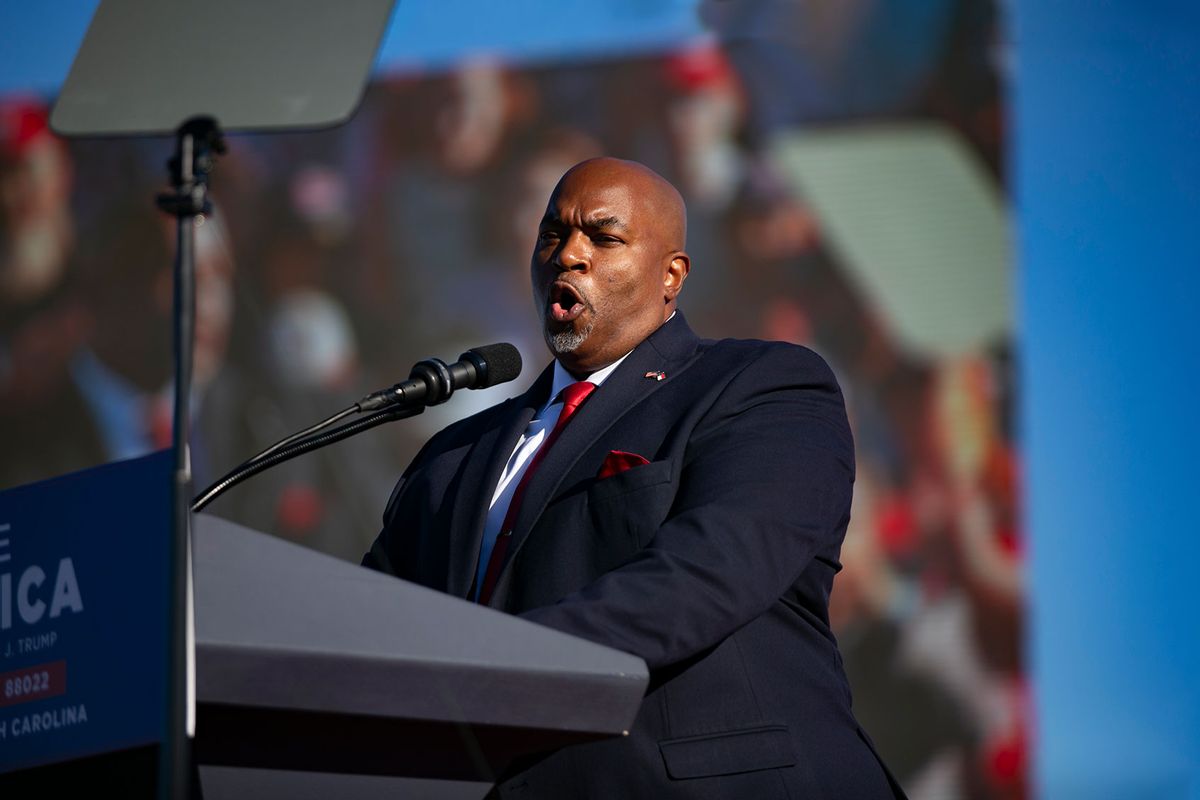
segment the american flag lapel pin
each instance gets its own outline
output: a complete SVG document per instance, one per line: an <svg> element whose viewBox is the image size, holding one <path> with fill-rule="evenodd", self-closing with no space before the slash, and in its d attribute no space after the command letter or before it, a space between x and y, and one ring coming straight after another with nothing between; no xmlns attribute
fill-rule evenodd
<svg viewBox="0 0 1200 800"><path fill-rule="evenodd" d="M653 379L660 382L664 380L666 376L665 372L659 371L649 371L645 373L644 378Z"/></svg>

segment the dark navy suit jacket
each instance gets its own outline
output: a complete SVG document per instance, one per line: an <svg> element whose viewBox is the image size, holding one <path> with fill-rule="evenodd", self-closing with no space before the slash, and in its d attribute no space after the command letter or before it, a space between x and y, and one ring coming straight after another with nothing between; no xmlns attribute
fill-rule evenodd
<svg viewBox="0 0 1200 800"><path fill-rule="evenodd" d="M829 367L809 349L781 343L699 340L679 313L639 345L581 407L530 480L491 605L533 621L637 655L652 669L650 686L630 736L565 748L516 769L497 785L498 796L528 798L828 798L864 800L900 794L852 715L850 693L826 611L849 513L854 469L853 446L840 391ZM415 582L466 598L475 572L487 505L516 441L549 392L552 370L548 368L525 394L454 424L430 439L400 480L385 511L384 528L363 563ZM651 462L608 477L597 476L613 450L639 454Z"/></svg>

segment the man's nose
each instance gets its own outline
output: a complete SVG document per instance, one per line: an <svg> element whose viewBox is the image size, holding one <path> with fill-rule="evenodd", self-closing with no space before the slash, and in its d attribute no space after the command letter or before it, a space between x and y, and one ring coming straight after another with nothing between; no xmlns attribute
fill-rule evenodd
<svg viewBox="0 0 1200 800"><path fill-rule="evenodd" d="M589 262L586 238L580 231L571 232L563 241L556 254L555 261L557 266L563 271L579 271L587 269Z"/></svg>

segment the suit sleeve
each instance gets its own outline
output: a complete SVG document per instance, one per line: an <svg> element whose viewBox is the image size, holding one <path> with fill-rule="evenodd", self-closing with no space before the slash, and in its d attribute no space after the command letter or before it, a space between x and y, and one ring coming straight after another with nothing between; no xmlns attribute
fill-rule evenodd
<svg viewBox="0 0 1200 800"><path fill-rule="evenodd" d="M400 477L391 493L383 514L383 525L371 547L364 555L361 561L362 566L394 576L399 574L390 557L390 538L397 526L396 519L400 499L411 475L421 464L426 455L430 451L438 437L436 435L425 443Z"/></svg>
<svg viewBox="0 0 1200 800"><path fill-rule="evenodd" d="M652 669L668 666L710 648L767 610L780 599L816 556L835 558L848 519L854 470L853 446L841 394L831 371L817 355L802 348L775 345L751 362L728 385L693 432L685 451L674 507L649 544L630 561L553 605L524 612L521 617L642 657Z"/></svg>

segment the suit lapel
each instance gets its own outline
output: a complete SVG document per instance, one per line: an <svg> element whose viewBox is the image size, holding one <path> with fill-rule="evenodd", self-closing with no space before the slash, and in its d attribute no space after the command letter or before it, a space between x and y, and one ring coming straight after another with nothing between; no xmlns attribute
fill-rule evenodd
<svg viewBox="0 0 1200 800"><path fill-rule="evenodd" d="M579 409L544 458L527 487L493 597L493 603L506 592L508 566L574 463L619 419L660 388L684 367L696 349L698 340L679 313L636 348ZM645 377L647 373L666 373L663 380Z"/></svg>
<svg viewBox="0 0 1200 800"><path fill-rule="evenodd" d="M447 593L465 598L475 576L484 527L492 495L517 441L538 408L545 404L554 371L548 367L522 396L507 401L508 407L496 416L496 420L478 439L467 456L462 476L452 498Z"/></svg>

